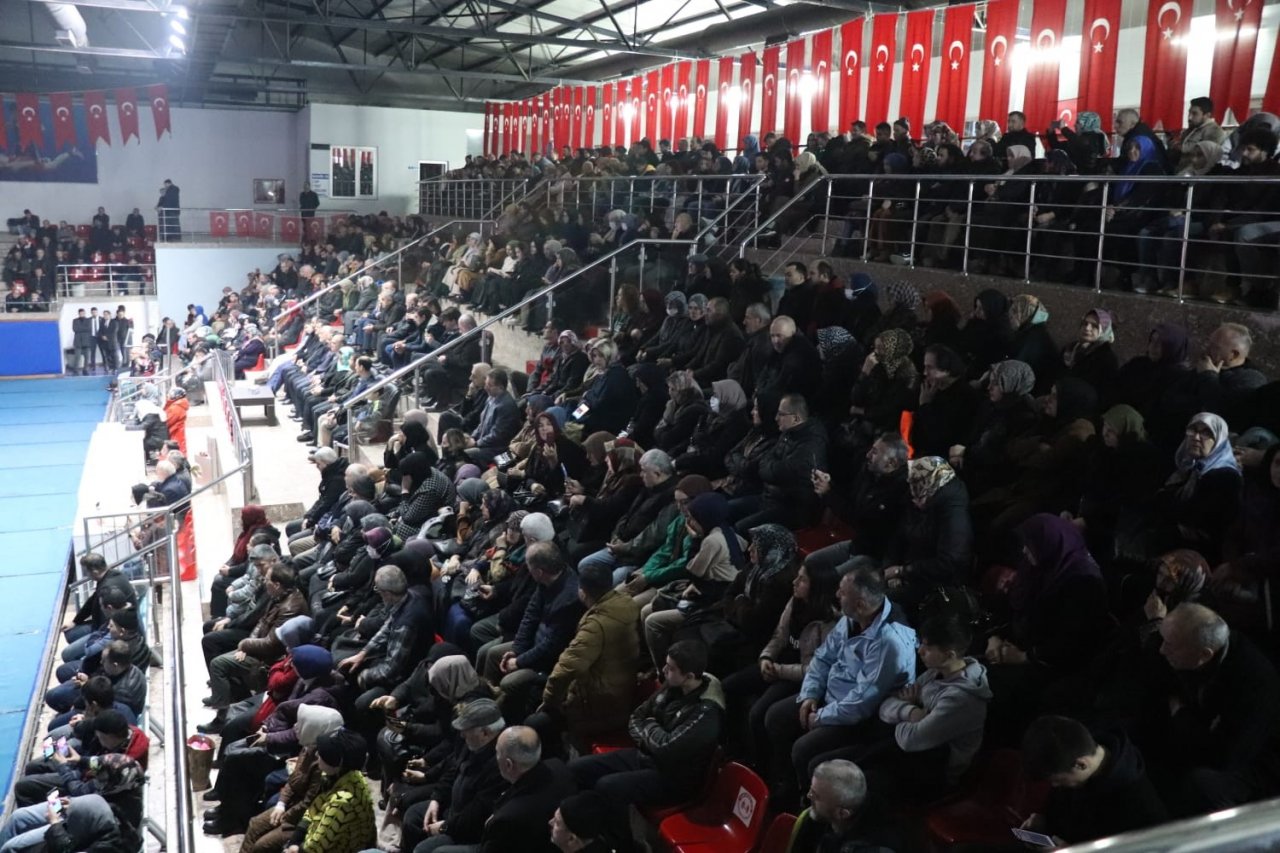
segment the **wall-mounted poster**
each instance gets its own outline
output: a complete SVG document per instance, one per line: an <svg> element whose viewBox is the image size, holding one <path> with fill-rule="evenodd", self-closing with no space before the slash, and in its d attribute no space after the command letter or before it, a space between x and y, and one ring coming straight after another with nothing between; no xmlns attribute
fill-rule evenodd
<svg viewBox="0 0 1280 853"><path fill-rule="evenodd" d="M331 198L377 199L377 149L372 147L335 145L330 147L330 171L329 194Z"/></svg>
<svg viewBox="0 0 1280 853"><path fill-rule="evenodd" d="M258 205L267 205L282 206L285 202L285 183L283 179L253 179L253 204Z"/></svg>
<svg viewBox="0 0 1280 853"><path fill-rule="evenodd" d="M95 143L90 142L83 106L65 104L55 106L46 100L16 102L8 96L0 99L0 138L9 140L8 150L0 151L0 181L76 183L98 183Z"/></svg>

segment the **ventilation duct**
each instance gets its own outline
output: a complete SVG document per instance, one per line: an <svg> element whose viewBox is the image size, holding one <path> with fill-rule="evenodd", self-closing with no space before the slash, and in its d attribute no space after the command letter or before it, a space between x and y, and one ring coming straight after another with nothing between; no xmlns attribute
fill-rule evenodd
<svg viewBox="0 0 1280 853"><path fill-rule="evenodd" d="M45 3L46 6L58 27L56 37L59 43L72 47L85 47L89 45L86 23L78 8L74 4L58 3Z"/></svg>

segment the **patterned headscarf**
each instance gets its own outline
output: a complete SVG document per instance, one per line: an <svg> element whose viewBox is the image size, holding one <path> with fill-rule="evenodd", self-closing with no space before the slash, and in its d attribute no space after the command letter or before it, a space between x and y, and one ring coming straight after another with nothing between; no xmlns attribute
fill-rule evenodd
<svg viewBox="0 0 1280 853"><path fill-rule="evenodd" d="M988 383L996 386L1006 395L1022 396L1031 393L1035 383L1034 371L1027 363L1015 360L1004 360L993 365L989 374Z"/></svg>
<svg viewBox="0 0 1280 853"><path fill-rule="evenodd" d="M1101 118L1098 113L1090 111L1079 112L1076 121L1076 131L1081 134L1088 133L1102 133Z"/></svg>
<svg viewBox="0 0 1280 853"><path fill-rule="evenodd" d="M999 141L1002 135L998 124L995 120L986 119L988 120L979 120L976 125L975 133L977 139L987 140L994 143Z"/></svg>
<svg viewBox="0 0 1280 853"><path fill-rule="evenodd" d="M912 498L916 505L921 508L942 488L953 480L956 474L946 460L936 456L931 456L911 460L908 464L908 484Z"/></svg>
<svg viewBox="0 0 1280 853"><path fill-rule="evenodd" d="M1013 329L1020 329L1029 324L1038 324L1047 322L1049 316L1048 312L1037 297L1029 294L1018 294L1009 303L1008 316Z"/></svg>
<svg viewBox="0 0 1280 853"><path fill-rule="evenodd" d="M751 541L755 548L756 560L749 569L744 589L746 596L751 597L755 585L766 581L791 567L797 554L796 541L791 531L781 525L769 523L752 528L749 532Z"/></svg>
<svg viewBox="0 0 1280 853"><path fill-rule="evenodd" d="M701 293L697 293L688 297L688 305L692 308L696 307L705 313L709 302L708 297Z"/></svg>
<svg viewBox="0 0 1280 853"><path fill-rule="evenodd" d="M571 330L565 330L560 332L558 339L559 342L569 341L572 349L575 352L581 349L582 344L576 333Z"/></svg>
<svg viewBox="0 0 1280 853"><path fill-rule="evenodd" d="M890 284L887 288L889 299L894 307L903 307L915 311L921 306L921 297L917 287L906 282L898 281Z"/></svg>
<svg viewBox="0 0 1280 853"><path fill-rule="evenodd" d="M136 760L122 753L107 753L91 758L91 769L97 791L101 796L107 797L139 788L144 783L144 773Z"/></svg>
<svg viewBox="0 0 1280 853"><path fill-rule="evenodd" d="M1140 441L1146 439L1145 423L1142 415L1135 409L1129 405L1121 404L1112 407L1105 412L1102 417L1105 424L1113 429L1120 437L1131 436Z"/></svg>
<svg viewBox="0 0 1280 853"><path fill-rule="evenodd" d="M1206 560L1199 552L1189 549L1177 549L1161 556L1159 561L1167 574L1173 582L1174 588L1164 597L1166 606L1171 609L1179 604L1197 599L1208 578L1210 570Z"/></svg>
<svg viewBox="0 0 1280 853"><path fill-rule="evenodd" d="M853 336L846 329L838 326L823 327L817 331L817 347L822 360L829 361L837 357L856 342Z"/></svg>
<svg viewBox="0 0 1280 853"><path fill-rule="evenodd" d="M901 370L912 367L909 358L913 348L913 341L909 333L900 329L890 329L881 333L875 340L875 351L879 362L884 368L887 375L892 379Z"/></svg>
<svg viewBox="0 0 1280 853"><path fill-rule="evenodd" d="M1113 318L1110 312L1102 309L1092 309L1084 316L1094 315L1097 319L1099 327L1099 334L1095 345L1105 343L1112 343L1115 339L1113 324Z"/></svg>

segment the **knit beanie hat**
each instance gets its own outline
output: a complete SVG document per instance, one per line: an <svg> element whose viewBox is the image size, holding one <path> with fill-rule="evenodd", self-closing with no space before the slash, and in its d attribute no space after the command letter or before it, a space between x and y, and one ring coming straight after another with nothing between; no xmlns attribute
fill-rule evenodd
<svg viewBox="0 0 1280 853"><path fill-rule="evenodd" d="M355 732L344 728L321 736L317 739L316 746L318 755L328 764L339 768L339 775L363 767L367 756L367 750L364 738Z"/></svg>
<svg viewBox="0 0 1280 853"><path fill-rule="evenodd" d="M329 651L319 646L313 645L302 645L292 649L292 663L301 678L308 680L321 676L331 671L333 667L333 658Z"/></svg>
<svg viewBox="0 0 1280 853"><path fill-rule="evenodd" d="M580 839L588 841L599 838L605 834L607 817L610 813L609 801L597 791L585 791L568 797L562 801L559 807L561 817L567 829Z"/></svg>

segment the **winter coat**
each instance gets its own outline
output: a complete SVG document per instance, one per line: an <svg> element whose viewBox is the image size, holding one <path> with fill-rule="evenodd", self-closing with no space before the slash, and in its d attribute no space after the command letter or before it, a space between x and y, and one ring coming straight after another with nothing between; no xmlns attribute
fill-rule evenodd
<svg viewBox="0 0 1280 853"><path fill-rule="evenodd" d="M318 487L319 495L317 499L304 515L304 520L310 525L314 525L325 513L329 511L346 489L345 482L345 471L348 463L346 459L340 458L325 467L320 473L320 482Z"/></svg>
<svg viewBox="0 0 1280 853"><path fill-rule="evenodd" d="M681 688L666 687L647 699L631 714L628 726L629 734L642 752L653 759L664 780L677 790L682 791L699 785L718 746L725 715L725 696L720 682L711 674L704 674L702 685L688 694Z"/></svg>
<svg viewBox="0 0 1280 853"><path fill-rule="evenodd" d="M630 507L618 521L613 530L612 537L624 544L614 553L620 560L625 560L633 564L647 558L661 543L667 526L677 512L673 495L677 481L674 477L670 477L652 488L647 487L637 495Z"/></svg>
<svg viewBox="0 0 1280 853"><path fill-rule="evenodd" d="M813 469L828 470L827 444L828 439L824 425L816 419L811 419L781 433L778 439L760 459L758 469L759 476L764 486L765 499L780 504L816 509L818 500L812 485L812 473Z"/></svg>
<svg viewBox="0 0 1280 853"><path fill-rule="evenodd" d="M1106 751L1106 756L1101 766L1085 783L1077 787L1051 788L1044 813L1046 832L1061 838L1069 844L1081 843L1159 824L1170 819L1167 811L1146 773L1142 756L1122 732L1095 734L1095 739Z"/></svg>
<svg viewBox="0 0 1280 853"><path fill-rule="evenodd" d="M546 827L562 801L576 790L572 776L562 762L552 759L538 763L508 787L495 801L491 817L486 821L478 853L509 853L514 850L523 853L557 853L558 849L550 840Z"/></svg>
<svg viewBox="0 0 1280 853"><path fill-rule="evenodd" d="M357 853L375 846L376 830L372 799L361 769L354 769L340 776L332 787L315 797L305 812L297 834L303 834L301 848L307 853Z"/></svg>
<svg viewBox="0 0 1280 853"><path fill-rule="evenodd" d="M884 558L886 565L902 565L904 583L916 587L924 585L952 585L964 581L970 565L974 540L974 531L969 509L969 494L964 482L958 477L951 480L926 501L924 508L918 508L913 502L908 504L887 547Z"/></svg>
<svg viewBox="0 0 1280 853"><path fill-rule="evenodd" d="M573 639L557 660L544 688L543 703L549 707L561 709L568 719L570 728L575 730L610 731L624 725L632 708L636 674L640 653L638 625L640 608L630 596L610 589L582 615Z"/></svg>
<svg viewBox="0 0 1280 853"><path fill-rule="evenodd" d="M566 570L549 585L539 584L528 604L513 642L513 648L518 668L546 672L550 671L572 639L584 608L578 598L578 581L576 572Z"/></svg>
<svg viewBox="0 0 1280 853"><path fill-rule="evenodd" d="M773 635L759 655L759 659L773 661L777 666L777 674L780 681L800 683L816 650L823 643L835 624L835 618L824 621L811 621L802 628L798 636L794 635L793 617L795 598L789 600L783 610Z"/></svg>
<svg viewBox="0 0 1280 853"><path fill-rule="evenodd" d="M496 758L496 739L474 752L463 742L459 742L444 771L433 788L431 798L440 803L440 819L444 821L443 833L459 844L478 843L482 837L485 821L493 811L494 803L507 784L500 774Z"/></svg>
<svg viewBox="0 0 1280 853"><path fill-rule="evenodd" d="M237 644L239 650L265 664L273 663L284 655L287 650L282 642L276 635L276 629L294 617L307 614L309 610L306 599L299 590L293 589L277 600L270 602L248 637Z"/></svg>
<svg viewBox="0 0 1280 853"><path fill-rule="evenodd" d="M955 785L967 769L981 746L988 704L993 695L988 682L985 666L975 658L966 658L966 667L951 677L941 679L935 671L927 671L916 682L920 689L920 698L917 706L890 695L881 706L878 714L883 722L895 725L894 733L897 744L904 752L920 752L943 746L948 746L947 783ZM918 707L922 707L928 714L923 720L911 722L908 715Z"/></svg>

